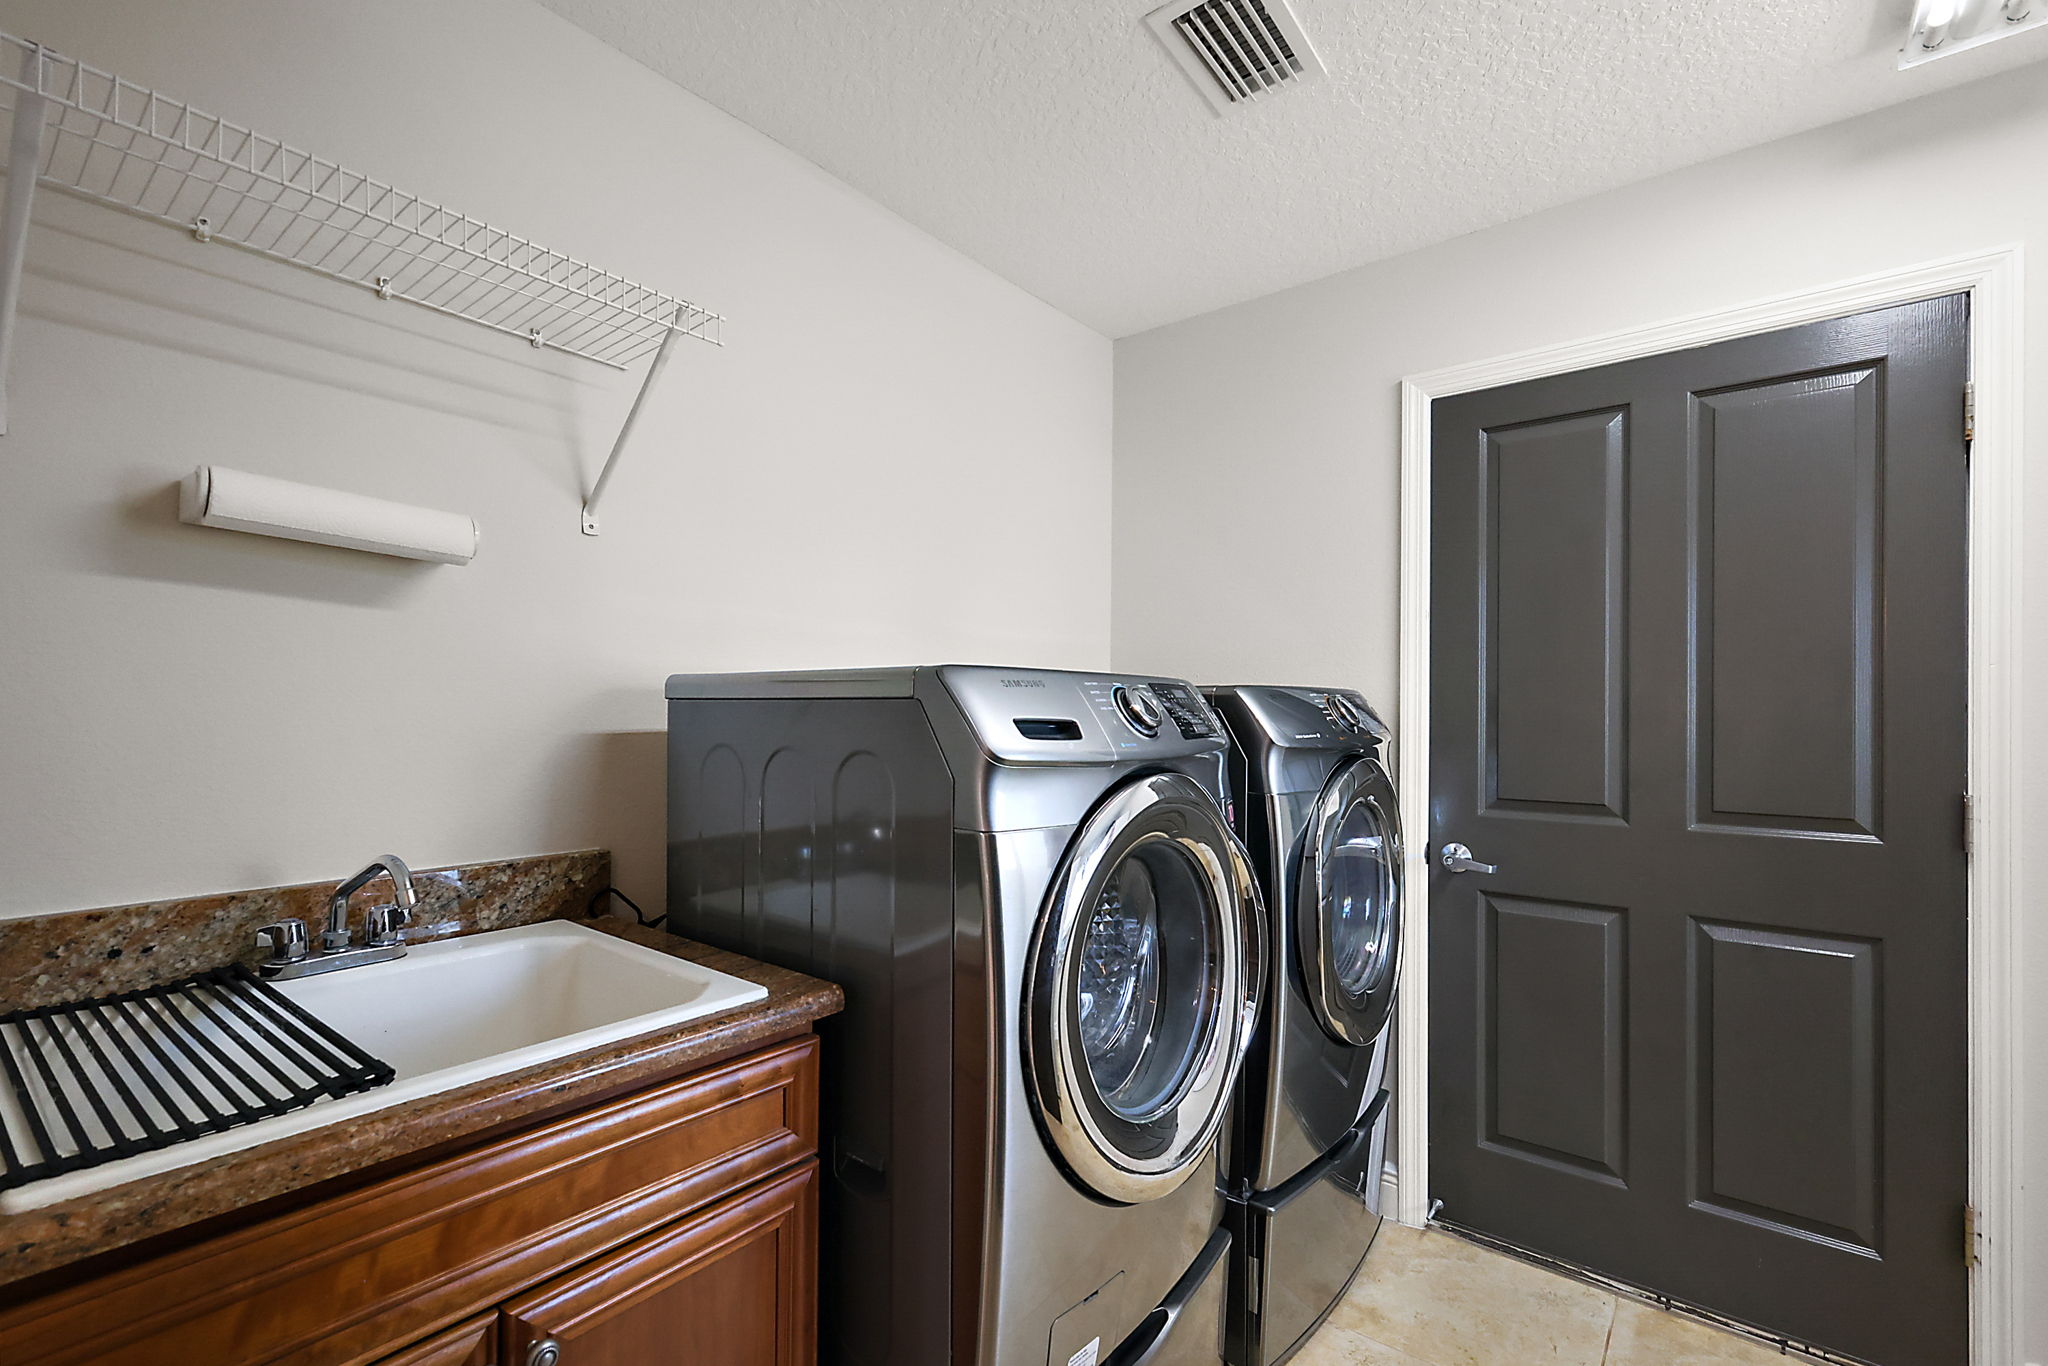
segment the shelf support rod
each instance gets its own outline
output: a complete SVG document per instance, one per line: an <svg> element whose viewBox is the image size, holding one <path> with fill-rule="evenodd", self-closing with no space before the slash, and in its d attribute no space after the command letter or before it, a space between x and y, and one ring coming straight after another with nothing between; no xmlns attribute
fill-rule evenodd
<svg viewBox="0 0 2048 1366"><path fill-rule="evenodd" d="M588 536L598 536L600 531L597 509L611 476L640 416L645 400L669 360L676 340L682 334L678 327L684 310L679 305L651 362L611 451L582 507L581 532Z"/></svg>
<svg viewBox="0 0 2048 1366"><path fill-rule="evenodd" d="M28 88L17 93L14 106L4 206L0 206L0 435L6 434L9 403L7 389L21 280L35 188L42 164L48 102L40 93L42 49L33 48L23 56L22 83Z"/></svg>

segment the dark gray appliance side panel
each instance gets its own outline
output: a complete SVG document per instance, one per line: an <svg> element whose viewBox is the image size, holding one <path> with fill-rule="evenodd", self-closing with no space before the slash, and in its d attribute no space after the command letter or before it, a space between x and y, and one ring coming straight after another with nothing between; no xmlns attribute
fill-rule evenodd
<svg viewBox="0 0 2048 1366"><path fill-rule="evenodd" d="M1255 873L1264 894L1268 934L1268 974L1258 1020L1232 1104L1232 1114L1224 1133L1224 1167L1228 1189L1234 1194L1248 1193L1256 1184L1270 1089L1273 1041L1280 996L1286 991L1288 949L1280 934L1282 905L1272 873L1272 812L1256 770L1261 756L1260 735L1232 692L1205 692L1205 696L1218 713L1230 742L1227 752L1227 788L1231 826L1250 855Z"/></svg>
<svg viewBox="0 0 2048 1366"><path fill-rule="evenodd" d="M954 1025L952 778L920 704L910 699L678 699L669 702L669 925L673 932L814 974L845 989L847 1009L819 1026L823 1038L824 1256L821 1279L824 1361L852 1366L944 1366L951 1359Z"/></svg>
<svg viewBox="0 0 2048 1366"><path fill-rule="evenodd" d="M974 1362L981 1347L984 1271L991 1263L988 1250L994 1180L990 1138L996 1131L995 1097L1001 1083L996 1014L1006 1008L997 939L992 932L989 909L996 904L994 842L988 832L954 831L955 961L952 1158L953 1162L953 1363Z"/></svg>

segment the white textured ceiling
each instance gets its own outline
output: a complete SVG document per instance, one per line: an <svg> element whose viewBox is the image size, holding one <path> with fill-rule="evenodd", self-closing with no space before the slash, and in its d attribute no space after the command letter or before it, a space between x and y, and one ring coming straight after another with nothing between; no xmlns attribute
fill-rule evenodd
<svg viewBox="0 0 2048 1366"><path fill-rule="evenodd" d="M1892 64L1912 0L1510 0L1298 0L1296 8L1331 77L1218 119L1142 23L1154 0L545 0L547 7L796 151L1012 281L1109 336L1122 336L2048 56L2048 27L1901 73Z"/></svg>

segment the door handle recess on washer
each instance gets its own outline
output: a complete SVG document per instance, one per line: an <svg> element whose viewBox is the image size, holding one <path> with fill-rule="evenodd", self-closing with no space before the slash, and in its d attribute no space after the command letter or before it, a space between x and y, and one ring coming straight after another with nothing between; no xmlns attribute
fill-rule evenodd
<svg viewBox="0 0 2048 1366"><path fill-rule="evenodd" d="M1103 1366L1156 1366L1163 1361L1162 1354L1189 1304L1201 1290L1230 1247L1233 1238L1228 1229L1219 1227L1213 1232L1193 1264L1173 1286L1160 1306L1151 1311L1136 1329L1103 1361Z"/></svg>
<svg viewBox="0 0 2048 1366"><path fill-rule="evenodd" d="M1472 855L1471 849L1464 844L1455 842L1443 845L1439 858L1442 867L1454 873L1474 872L1484 874L1495 874L1498 870L1498 865L1478 861Z"/></svg>
<svg viewBox="0 0 2048 1366"><path fill-rule="evenodd" d="M1368 1105L1357 1122L1335 1146L1287 1181L1270 1191L1250 1196L1246 1203L1268 1216L1276 1215L1289 1204L1324 1180L1334 1169L1350 1161L1361 1147L1369 1141L1391 1098L1388 1090L1382 1087Z"/></svg>

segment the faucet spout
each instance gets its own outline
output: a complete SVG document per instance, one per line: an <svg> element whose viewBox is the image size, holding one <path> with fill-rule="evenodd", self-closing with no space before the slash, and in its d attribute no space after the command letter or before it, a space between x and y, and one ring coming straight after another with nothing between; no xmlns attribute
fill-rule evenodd
<svg viewBox="0 0 2048 1366"><path fill-rule="evenodd" d="M410 869L404 861L394 854L384 854L337 887L330 902L328 924L321 937L323 951L338 952L349 948L351 941L347 923L348 903L354 894L381 874L389 877L393 885L397 906L408 913L418 904Z"/></svg>

